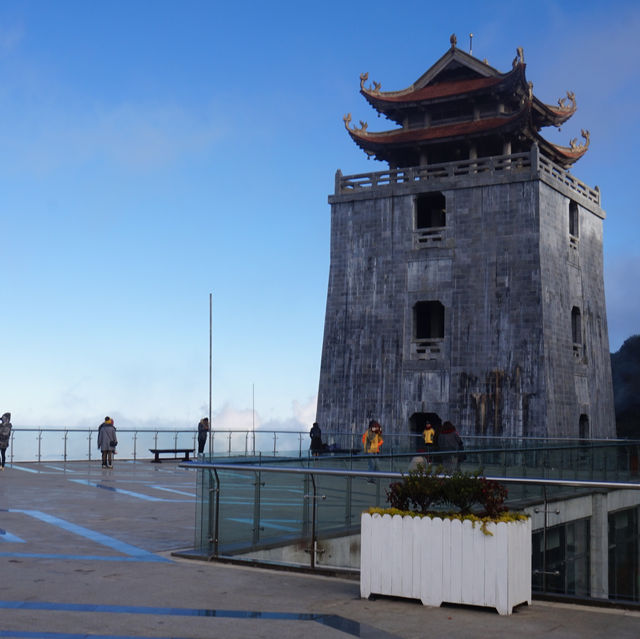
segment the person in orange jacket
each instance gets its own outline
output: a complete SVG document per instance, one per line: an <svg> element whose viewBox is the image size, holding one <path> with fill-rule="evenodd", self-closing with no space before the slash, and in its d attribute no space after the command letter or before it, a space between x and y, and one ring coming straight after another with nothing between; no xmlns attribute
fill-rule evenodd
<svg viewBox="0 0 640 639"><path fill-rule="evenodd" d="M365 432L362 437L362 441L364 449L364 452L371 454L375 454L379 453L379 450L383 443L381 426L376 420L371 420L366 431Z"/></svg>
<svg viewBox="0 0 640 639"><path fill-rule="evenodd" d="M381 425L375 420L371 420L366 431L363 435L362 440L364 452L370 455L375 455L379 453L383 442ZM377 471L377 465L374 459L370 458L368 461L368 469L371 471ZM373 482L373 478L367 481Z"/></svg>

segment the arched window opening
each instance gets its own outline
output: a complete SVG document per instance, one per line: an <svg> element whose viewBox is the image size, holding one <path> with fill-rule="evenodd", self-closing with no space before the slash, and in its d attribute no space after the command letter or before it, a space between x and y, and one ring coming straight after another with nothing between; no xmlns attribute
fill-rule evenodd
<svg viewBox="0 0 640 639"><path fill-rule="evenodd" d="M414 307L414 333L415 339L440 339L444 338L444 306L438 301L422 301L416 303Z"/></svg>
<svg viewBox="0 0 640 639"><path fill-rule="evenodd" d="M579 209L578 205L575 201L571 200L569 202L569 247L577 251L578 247L580 226L579 217Z"/></svg>
<svg viewBox="0 0 640 639"><path fill-rule="evenodd" d="M571 326L573 347L573 351L576 358L580 358L582 355L583 346L581 313L579 308L574 306L571 312Z"/></svg>
<svg viewBox="0 0 640 639"><path fill-rule="evenodd" d="M414 356L420 359L435 359L441 356L441 343L444 337L444 306L438 301L418 301L413 308L413 352Z"/></svg>
<svg viewBox="0 0 640 639"><path fill-rule="evenodd" d="M414 238L414 244L416 248L420 248L432 245L440 244L444 238L444 234L446 225L446 199L442 192L432 192L418 195L415 200L415 210L414 221L415 225Z"/></svg>
<svg viewBox="0 0 640 639"><path fill-rule="evenodd" d="M416 229L436 228L446 226L446 200L444 195L440 192L433 192L417 196L416 201Z"/></svg>
<svg viewBox="0 0 640 639"><path fill-rule="evenodd" d="M576 202L570 199L569 204L569 233L572 237L577 238L579 237L579 213L578 206Z"/></svg>

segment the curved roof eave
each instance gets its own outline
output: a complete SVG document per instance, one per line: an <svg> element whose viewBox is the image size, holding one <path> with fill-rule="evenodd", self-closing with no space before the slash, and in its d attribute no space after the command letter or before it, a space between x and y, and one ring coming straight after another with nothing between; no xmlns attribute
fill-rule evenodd
<svg viewBox="0 0 640 639"><path fill-rule="evenodd" d="M533 107L536 112L539 113L543 121L539 126L550 126L548 125L558 126L566 122L577 110L577 104L575 99L575 95L571 92L567 90L567 97L559 99L557 106L544 103L534 96L533 99ZM565 103L569 99L569 104Z"/></svg>
<svg viewBox="0 0 640 639"><path fill-rule="evenodd" d="M379 90L379 84L374 83L374 89L365 87L364 83L368 78L367 74L361 74L361 93L374 108L396 108L400 105L407 104L422 103L458 95L464 95L476 93L489 89L495 90L498 85L509 86L519 79L526 85L524 74L525 64L520 63L507 73L496 76L482 77L438 83L418 88L413 85L407 89L393 92L383 92Z"/></svg>
<svg viewBox="0 0 640 639"><path fill-rule="evenodd" d="M526 104L520 111L510 115L429 127L425 129L399 129L382 132L368 132L366 123L361 121L359 129L349 127L351 120L350 115L344 117L345 126L352 138L361 148L386 147L393 145L413 144L423 142L443 141L462 137L477 136L493 132L497 133L511 130L526 120L529 110Z"/></svg>
<svg viewBox="0 0 640 639"><path fill-rule="evenodd" d="M566 168L572 165L578 160L586 154L590 144L590 134L588 130L582 130L581 134L585 142L579 145L576 138L572 139L569 147L554 144L548 141L537 133L535 133L535 137L540 147L557 163Z"/></svg>

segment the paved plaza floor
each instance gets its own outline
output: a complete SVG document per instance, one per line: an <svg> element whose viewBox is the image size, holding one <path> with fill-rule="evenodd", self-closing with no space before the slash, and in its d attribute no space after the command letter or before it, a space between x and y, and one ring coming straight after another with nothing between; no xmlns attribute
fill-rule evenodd
<svg viewBox="0 0 640 639"><path fill-rule="evenodd" d="M358 581L205 562L177 558L172 552L191 548L194 537L196 472L171 463L117 462L113 470L102 470L99 462L17 463L0 472L0 637L67 639L86 638L266 638L277 637L390 639L394 638L506 636L564 638L614 637L618 639L640 638L640 613L533 601L533 605L518 608L512 616L500 617L495 611L466 607L425 607L416 602L383 598L361 600Z"/></svg>

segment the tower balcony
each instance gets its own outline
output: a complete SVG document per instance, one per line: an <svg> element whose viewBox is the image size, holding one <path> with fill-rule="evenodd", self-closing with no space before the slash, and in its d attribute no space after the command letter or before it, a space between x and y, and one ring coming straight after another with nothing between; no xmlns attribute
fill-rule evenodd
<svg viewBox="0 0 640 639"><path fill-rule="evenodd" d="M486 181L488 182L539 179L572 197L578 196L586 206L600 208L600 192L598 187L592 188L579 180L566 170L540 153L536 144L528 152L467 159L458 161L350 175L343 175L339 169L336 174L334 195L329 198L330 202L362 197L371 197L371 191L405 189L410 190L416 187L423 189L432 183L440 189L462 185L468 180L476 184Z"/></svg>

